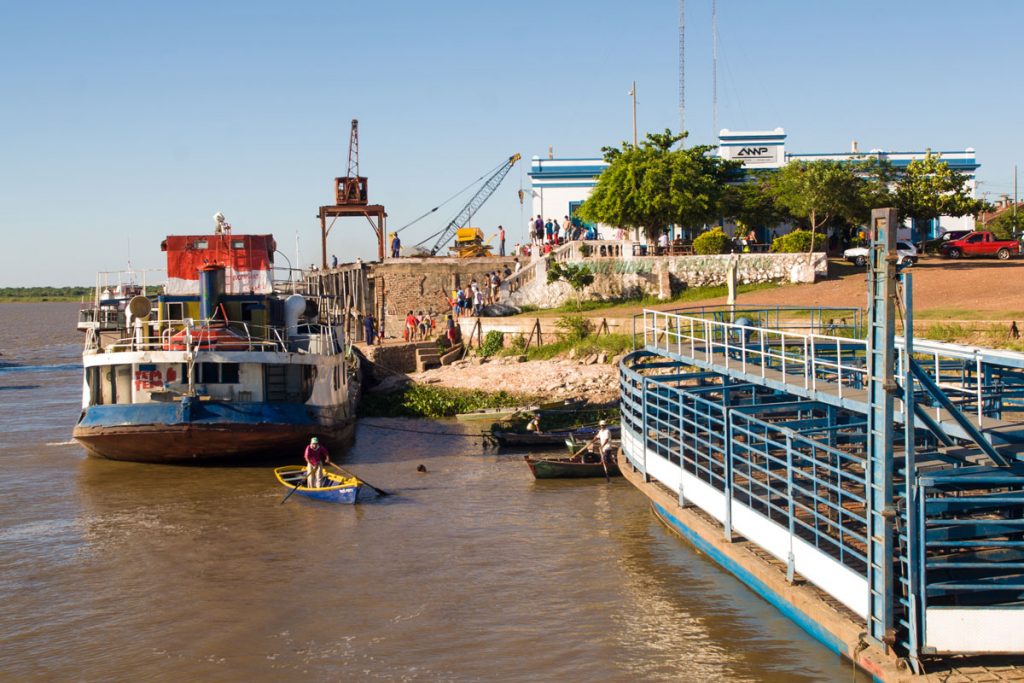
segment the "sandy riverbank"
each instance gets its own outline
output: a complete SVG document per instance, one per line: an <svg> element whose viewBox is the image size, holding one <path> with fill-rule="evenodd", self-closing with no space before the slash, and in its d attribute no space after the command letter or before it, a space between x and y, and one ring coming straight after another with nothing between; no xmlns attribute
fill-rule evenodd
<svg viewBox="0 0 1024 683"><path fill-rule="evenodd" d="M580 360L567 358L521 362L514 357L487 359L469 359L446 366L408 375L416 383L471 390L498 391L542 396L547 400L561 400L567 398L584 398L591 402L604 402L618 399L617 363L607 362L602 363L593 358Z"/></svg>

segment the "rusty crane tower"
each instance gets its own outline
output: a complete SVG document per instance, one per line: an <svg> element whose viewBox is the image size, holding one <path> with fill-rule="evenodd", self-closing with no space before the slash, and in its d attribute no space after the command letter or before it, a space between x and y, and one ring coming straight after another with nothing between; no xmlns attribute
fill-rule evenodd
<svg viewBox="0 0 1024 683"><path fill-rule="evenodd" d="M320 206L319 215L322 239L322 267L326 268L328 263L327 246L327 237L337 218L344 217L365 217L377 235L378 247L378 259L382 261L384 257L387 212L382 204L368 204L367 178L359 174L358 120L353 119L351 124L347 173L345 177L334 178L335 205Z"/></svg>

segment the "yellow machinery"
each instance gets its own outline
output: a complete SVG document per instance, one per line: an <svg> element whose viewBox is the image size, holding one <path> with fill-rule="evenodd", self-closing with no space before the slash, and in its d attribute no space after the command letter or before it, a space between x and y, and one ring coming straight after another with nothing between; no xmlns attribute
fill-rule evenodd
<svg viewBox="0 0 1024 683"><path fill-rule="evenodd" d="M484 243L484 234L482 230L478 228L468 227L458 228L456 232L454 245L449 248L450 254L461 258L491 256L491 245Z"/></svg>

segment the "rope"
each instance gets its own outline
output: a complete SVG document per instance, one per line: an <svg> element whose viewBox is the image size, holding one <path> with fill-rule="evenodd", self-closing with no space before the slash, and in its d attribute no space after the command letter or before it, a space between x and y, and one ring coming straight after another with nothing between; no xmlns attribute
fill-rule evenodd
<svg viewBox="0 0 1024 683"><path fill-rule="evenodd" d="M479 433L472 433L445 431L436 431L420 430L407 428L387 426L361 422L359 426L384 430L404 432L420 434L431 435L455 436L467 438L479 438L483 435Z"/></svg>
<svg viewBox="0 0 1024 683"><path fill-rule="evenodd" d="M431 214L435 212L440 208L471 188L477 183L493 173L507 162L503 162L487 172L467 185L463 188L433 208L423 214L409 223L394 231L395 233L399 233ZM441 231L438 231L434 236L439 235ZM424 242L429 241L429 237Z"/></svg>

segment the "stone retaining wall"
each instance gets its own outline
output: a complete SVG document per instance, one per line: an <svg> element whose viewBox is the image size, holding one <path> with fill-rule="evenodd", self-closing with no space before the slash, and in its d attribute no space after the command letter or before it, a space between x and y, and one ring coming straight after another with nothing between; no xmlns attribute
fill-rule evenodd
<svg viewBox="0 0 1024 683"><path fill-rule="evenodd" d="M507 266L514 269L513 257L455 258L449 257L413 257L387 260L382 263L375 263L370 267L376 301L375 310L379 312L383 306L387 308L383 321L385 332L390 336L401 336L408 311L413 310L418 317L421 311L430 311L442 321L448 309L446 296L450 296L453 289L467 286L473 279L482 284L487 273L495 270L502 271Z"/></svg>
<svg viewBox="0 0 1024 683"><path fill-rule="evenodd" d="M793 266L807 264L807 254L775 253L701 256L610 258L596 258L573 262L586 264L595 275L595 282L583 292L582 299L615 299L650 295L669 298L687 288L725 284L728 265L731 259L737 258L737 284L746 284L790 281ZM532 282L511 295L509 303L520 306L531 305L543 308L555 307L574 299L575 294L569 285L563 282L547 285L545 276L539 272ZM812 261L816 277L827 275L827 261L825 253L814 253Z"/></svg>

